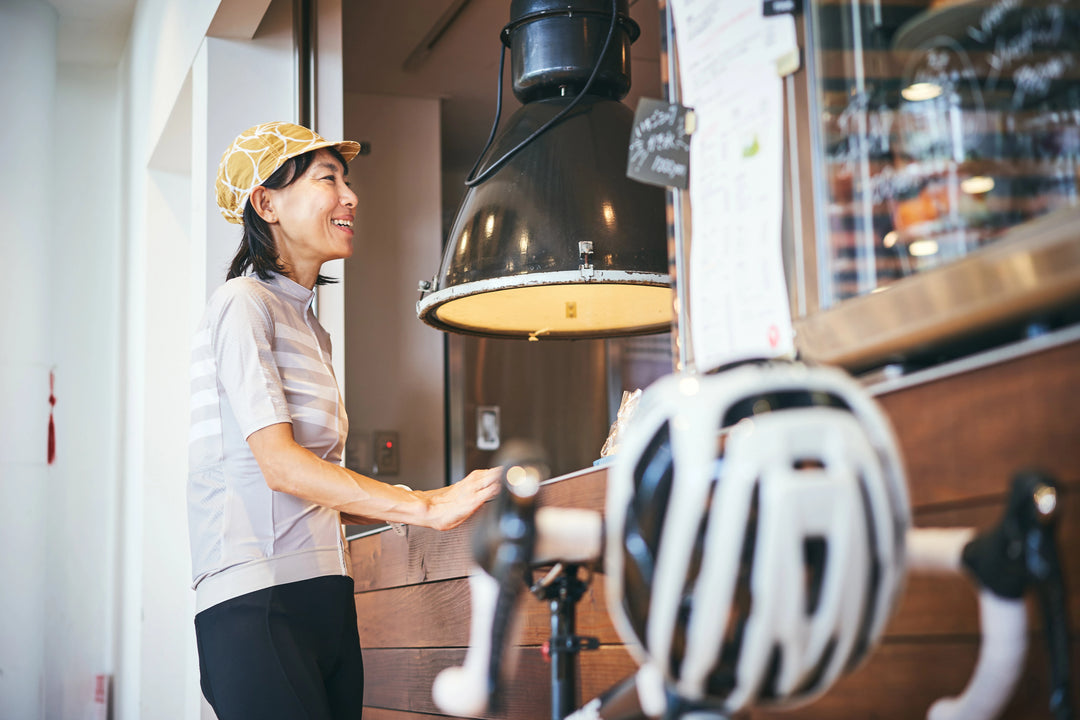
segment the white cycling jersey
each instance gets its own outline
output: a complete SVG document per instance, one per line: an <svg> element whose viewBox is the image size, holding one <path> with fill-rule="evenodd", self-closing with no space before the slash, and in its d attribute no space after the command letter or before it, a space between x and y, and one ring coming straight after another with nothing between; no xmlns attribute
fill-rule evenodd
<svg viewBox="0 0 1080 720"><path fill-rule="evenodd" d="M276 423L289 422L297 442L327 461L340 463L349 425L332 366L330 338L311 310L314 292L279 274L266 281L250 275L225 282L211 297L192 345L188 504L193 576L198 611L257 589L327 575L352 574L339 511L269 489L246 440L252 432Z"/></svg>

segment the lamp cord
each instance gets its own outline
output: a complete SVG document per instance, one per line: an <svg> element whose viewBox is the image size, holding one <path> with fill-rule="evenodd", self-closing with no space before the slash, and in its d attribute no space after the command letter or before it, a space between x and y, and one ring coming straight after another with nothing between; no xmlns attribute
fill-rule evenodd
<svg viewBox="0 0 1080 720"><path fill-rule="evenodd" d="M617 0L611 0L612 14L610 26L602 49L587 81L581 90L566 107L520 142L485 170L478 177L474 174L494 140L499 123L502 105L504 61L507 47L501 43L497 97L497 104L494 122L486 144L469 173L464 183L468 187L473 187L487 180L507 163L510 159L575 108L591 87L599 71L602 61L606 55L618 21Z"/></svg>
<svg viewBox="0 0 1080 720"><path fill-rule="evenodd" d="M494 122L484 147L469 172L465 181L465 185L470 187L483 181L486 177L475 178L474 175L484 156L490 147L496 135L502 110L504 61L507 48L504 44L500 42L500 56L498 76L497 101Z"/></svg>

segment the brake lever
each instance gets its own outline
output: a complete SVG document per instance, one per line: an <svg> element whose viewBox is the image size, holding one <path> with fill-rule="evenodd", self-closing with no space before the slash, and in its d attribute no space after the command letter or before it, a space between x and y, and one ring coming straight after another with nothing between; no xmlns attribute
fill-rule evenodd
<svg viewBox="0 0 1080 720"><path fill-rule="evenodd" d="M968 543L963 552L963 563L983 586L1002 598L1021 600L1029 586L1033 586L1038 597L1050 660L1051 679L1050 708L1056 720L1070 720L1074 717L1070 692L1069 627L1065 593L1055 533L1060 511L1061 492L1058 483L1048 475L1036 470L1025 470L1015 474L1004 515L998 526Z"/></svg>

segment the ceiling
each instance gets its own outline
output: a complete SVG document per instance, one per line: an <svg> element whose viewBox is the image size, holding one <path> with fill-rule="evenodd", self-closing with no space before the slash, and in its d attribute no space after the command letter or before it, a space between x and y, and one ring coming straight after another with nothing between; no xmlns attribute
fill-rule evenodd
<svg viewBox="0 0 1080 720"><path fill-rule="evenodd" d="M136 0L47 0L58 13L57 62L90 65L116 65L119 61L127 41Z"/></svg>
<svg viewBox="0 0 1080 720"><path fill-rule="evenodd" d="M509 19L510 0L343 0L344 20L344 85L347 92L441 98L443 168L466 173L484 146L494 118L501 44L498 34ZM661 98L659 35L659 12L656 0L630 0L630 16L641 26L642 34L632 47L632 88L624 103L635 109L639 96ZM520 105L510 90L510 65L508 52L504 77L503 119Z"/></svg>
<svg viewBox="0 0 1080 720"><path fill-rule="evenodd" d="M479 154L490 131L496 106L497 78L501 44L498 33L509 20L510 0L343 0L345 87L348 92L441 98L443 168L465 174ZM59 15L58 61L64 62L113 65L120 61L137 0L49 0ZM658 0L629 0L631 17L641 26L641 35L632 47L632 88L624 102L634 109L640 96L661 98ZM510 89L510 63L507 59L504 80L503 118L519 106Z"/></svg>

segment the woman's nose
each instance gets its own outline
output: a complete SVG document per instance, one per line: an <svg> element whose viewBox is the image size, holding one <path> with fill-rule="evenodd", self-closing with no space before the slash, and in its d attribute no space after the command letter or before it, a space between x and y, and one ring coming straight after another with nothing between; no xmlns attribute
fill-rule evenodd
<svg viewBox="0 0 1080 720"><path fill-rule="evenodd" d="M341 201L346 207L355 208L358 203L358 197L354 191L349 187L345 186Z"/></svg>

